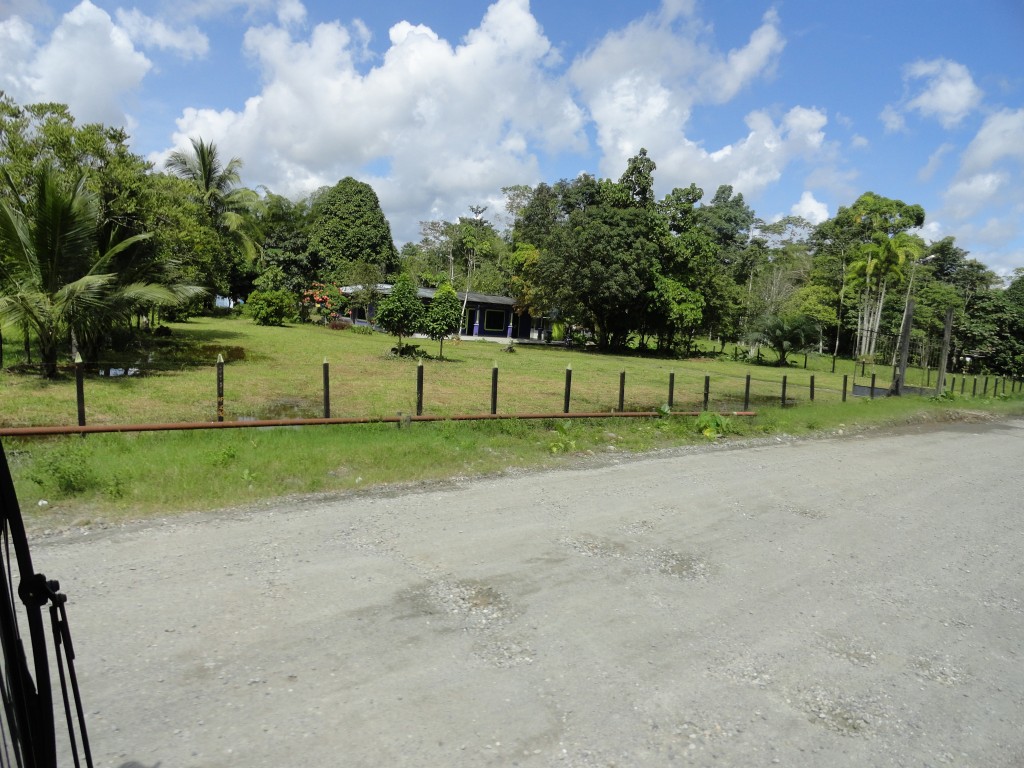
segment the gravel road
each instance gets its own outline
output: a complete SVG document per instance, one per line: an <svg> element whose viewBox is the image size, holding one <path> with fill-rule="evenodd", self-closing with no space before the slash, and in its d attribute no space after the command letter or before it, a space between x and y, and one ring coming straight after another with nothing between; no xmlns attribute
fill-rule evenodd
<svg viewBox="0 0 1024 768"><path fill-rule="evenodd" d="M70 594L69 612L96 766L128 768L334 766L1024 766L1024 530L1021 513L1024 420L871 435L771 441L668 452L420 489L315 499L106 529L34 536L36 565Z"/></svg>

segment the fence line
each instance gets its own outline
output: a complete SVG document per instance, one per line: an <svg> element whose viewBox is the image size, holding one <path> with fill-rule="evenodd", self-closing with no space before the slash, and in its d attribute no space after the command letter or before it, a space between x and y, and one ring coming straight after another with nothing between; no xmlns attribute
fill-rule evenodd
<svg viewBox="0 0 1024 768"><path fill-rule="evenodd" d="M322 418L261 419L249 418L226 420L225 363L219 355L215 366L216 376L215 421L168 422L151 424L87 425L83 365L79 361L75 366L77 426L21 427L0 428L1 436L105 432L158 431L173 429L197 429L338 424L401 423L409 421L631 417L651 417L667 415L695 415L710 411L728 415L754 416L751 403L766 405L775 403L784 408L797 404L803 396L812 404L823 395L828 399L846 402L848 393L873 398L888 395L890 385L879 385L877 372L870 373L870 386L856 383L856 370L851 387L848 374L843 374L841 390L818 386L813 372L805 381L791 378L792 372L782 375L781 380L753 378L748 372L742 379L724 374L714 380L727 383L716 391L712 386L712 377L705 373L699 390L699 373L687 372L694 389L688 390L685 377L681 389L675 371L670 372L666 382L667 404L655 410L650 407L650 383L644 387L648 406L627 401L627 370L619 371L617 407L605 410L584 407L576 412L572 410L573 371L571 365L566 367L561 412L527 412L499 413L499 369L496 362L491 370L489 414L424 413L426 383L422 361L417 365L414 415L372 416L332 418L330 392L330 367L326 358L322 365ZM1002 377L974 376L970 395L977 396L980 383L983 396L1002 396L1024 392L1024 381ZM695 410L675 410L680 390L684 401L692 402ZM948 378L948 392L957 393L956 375ZM959 393L965 394L967 376L960 376ZM742 390L728 385L743 381Z"/></svg>

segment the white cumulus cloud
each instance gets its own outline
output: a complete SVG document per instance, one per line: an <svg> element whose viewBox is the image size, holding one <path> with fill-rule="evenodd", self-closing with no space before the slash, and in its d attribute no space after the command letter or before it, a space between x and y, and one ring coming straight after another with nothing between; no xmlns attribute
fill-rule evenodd
<svg viewBox="0 0 1024 768"><path fill-rule="evenodd" d="M936 118L946 128L955 127L981 103L983 93L976 85L967 67L959 63L944 58L927 61L917 61L908 66L905 73L905 79L913 81L924 81L924 88L906 103L907 108L917 111L923 116Z"/></svg>
<svg viewBox="0 0 1024 768"><path fill-rule="evenodd" d="M918 60L906 66L903 73L904 84L909 93L899 105L886 105L879 117L888 132L899 132L906 128L906 113L915 112L923 117L936 119L946 129L954 128L981 105L983 92L975 83L967 67L957 62L942 58L931 60Z"/></svg>
<svg viewBox="0 0 1024 768"><path fill-rule="evenodd" d="M824 112L795 106L777 122L766 112L756 111L746 115L747 136L711 149L687 136L687 127L694 110L725 103L760 79L771 77L785 44L778 15L773 9L764 15L744 46L725 52L714 47L706 26L694 17L691 3L663 4L660 14L650 14L608 34L592 49L573 63L569 73L595 128L597 142L602 152L601 173L615 178L630 157L644 146L657 161L659 192L694 181L708 192L727 182L746 195L755 195L780 178L784 166L797 156L817 153L823 143Z"/></svg>
<svg viewBox="0 0 1024 768"><path fill-rule="evenodd" d="M295 37L292 31L273 25L250 29L245 38L246 50L258 64L263 80L262 92L248 99L242 111L187 110L178 121L175 143L184 146L188 137L199 135L246 159L246 175L267 179L276 192L303 194L351 173L371 182L392 219L415 222L429 212L453 218L508 183L539 180L537 152L585 147L584 118L565 84L547 68L555 52L530 13L527 0L498 0L459 45L453 45L425 26L401 22L390 28L388 49L369 71L360 71L366 27L327 23L316 25L307 37Z"/></svg>
<svg viewBox="0 0 1024 768"><path fill-rule="evenodd" d="M812 224L816 225L828 219L829 215L828 206L815 198L813 193L809 191L804 191L799 201L791 207L791 214L803 218Z"/></svg>
<svg viewBox="0 0 1024 768"><path fill-rule="evenodd" d="M975 138L971 141L962 158L962 168L965 173L972 173L990 168L1003 160L1014 160L1019 163L1024 163L1024 108L1014 110L1003 110L991 115L986 119Z"/></svg>
<svg viewBox="0 0 1024 768"><path fill-rule="evenodd" d="M206 35L193 25L180 29L174 29L164 22L147 16L136 9L126 10L119 8L115 14L119 26L129 35L131 39L142 46L174 51L186 59L205 56L209 48L209 41Z"/></svg>
<svg viewBox="0 0 1024 768"><path fill-rule="evenodd" d="M999 110L988 116L975 136L961 155L958 172L943 195L944 209L957 226L960 236L978 238L994 250L984 257L991 265L1006 271L1005 264L1011 263L1011 256L1002 251L1024 233L1024 189L1019 182L1024 170L1024 108ZM978 217L984 216L984 222L979 224Z"/></svg>
<svg viewBox="0 0 1024 768"><path fill-rule="evenodd" d="M0 62L3 66L3 83L8 94L21 103L52 101L66 103L78 120L123 125L131 122L122 105L124 95L136 89L152 66L146 56L137 50L125 29L116 25L108 14L88 0L83 1L63 16L47 41L39 44L31 27L17 16L0 23Z"/></svg>

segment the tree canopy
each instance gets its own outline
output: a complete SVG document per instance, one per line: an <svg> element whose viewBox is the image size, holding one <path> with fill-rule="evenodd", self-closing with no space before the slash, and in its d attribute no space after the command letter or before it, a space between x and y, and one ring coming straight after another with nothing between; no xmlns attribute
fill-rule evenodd
<svg viewBox="0 0 1024 768"><path fill-rule="evenodd" d="M390 226L382 211L378 197L370 185L347 176L329 189L316 196L311 205L309 231L309 249L312 257L320 262L328 272L341 273L350 262L364 262L377 265L386 275L394 273L398 265L398 255L392 238Z"/></svg>
<svg viewBox="0 0 1024 768"><path fill-rule="evenodd" d="M378 198L371 186L349 176L300 200L242 185L242 158L224 156L217 146L197 136L159 171L130 151L125 130L96 124L77 124L65 105L20 105L0 95L0 191L12 243L25 228L48 229L38 193L44 166L47 199L72 193L88 211L94 247L75 257L68 247L60 258L79 264L61 285L71 286L84 277L96 290L92 318L125 325L125 315L168 303L130 299L118 287L149 285L181 297L187 284L206 287L209 304L215 294L244 299L254 290L303 296L316 288L336 296L340 285L362 285L349 306L366 311L381 301L375 287L404 272L415 285L513 296L518 312L566 325L571 335L605 350L639 348L672 355L687 354L701 336L726 343L765 344L767 330L803 329L821 350L879 360L900 330L904 309L912 298L916 306L914 333L924 347L940 332L948 307L955 313L951 359L1001 373L1016 373L1024 282L1019 274L1004 291L1002 279L960 247L952 235L928 244L920 235L926 212L920 205L868 191L816 226L796 217L760 220L740 190L722 184L711 195L686 179L659 200L655 194L656 162L644 148L628 159L616 181L583 174L571 179L503 186L504 206L482 201L463 216L420 222L420 239L397 250ZM18 264L33 260L6 248L0 259L9 279L0 290L8 326L24 327L50 361L53 336L66 351L73 330L79 348L92 351L112 338L108 332L93 332L58 312L57 331L30 319L22 288L31 284ZM40 295L59 296L37 280ZM200 308L194 300L178 317Z"/></svg>

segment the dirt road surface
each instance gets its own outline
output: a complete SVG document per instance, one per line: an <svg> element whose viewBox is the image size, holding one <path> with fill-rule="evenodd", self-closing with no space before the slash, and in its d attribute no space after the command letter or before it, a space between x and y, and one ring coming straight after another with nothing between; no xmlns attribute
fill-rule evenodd
<svg viewBox="0 0 1024 768"><path fill-rule="evenodd" d="M873 436L846 436L685 450L402 492L379 492L159 521L99 531L36 535L35 563L70 594L69 611L96 765L115 768L407 766L1024 766L1024 520L1022 516L1024 420Z"/></svg>

